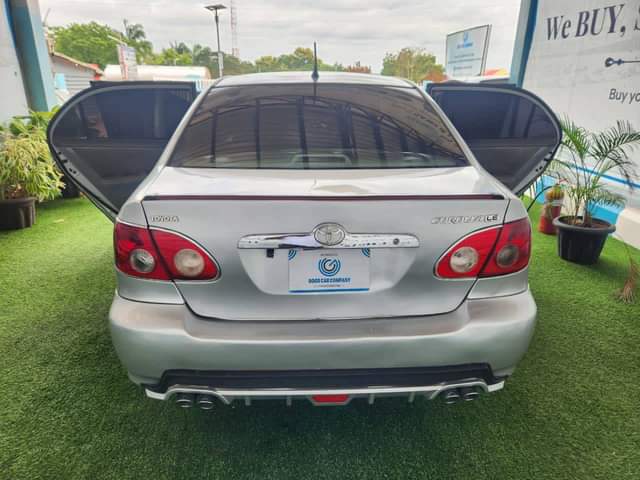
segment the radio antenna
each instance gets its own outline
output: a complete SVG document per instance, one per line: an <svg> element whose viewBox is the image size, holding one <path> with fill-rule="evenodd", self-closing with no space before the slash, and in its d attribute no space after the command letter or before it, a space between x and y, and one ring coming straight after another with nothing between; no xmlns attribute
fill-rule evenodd
<svg viewBox="0 0 640 480"><path fill-rule="evenodd" d="M313 59L313 71L311 76L314 82L316 82L319 78L318 68L317 49L316 42L314 42Z"/></svg>

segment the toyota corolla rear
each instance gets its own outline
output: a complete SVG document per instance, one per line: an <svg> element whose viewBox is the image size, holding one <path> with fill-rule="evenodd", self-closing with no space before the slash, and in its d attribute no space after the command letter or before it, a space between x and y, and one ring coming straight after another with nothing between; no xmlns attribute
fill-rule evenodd
<svg viewBox="0 0 640 480"><path fill-rule="evenodd" d="M109 317L115 347L132 380L143 385L150 397L209 408L217 398L225 403L265 398L308 399L317 404L343 404L361 396L373 402L378 396L445 397L449 402L500 389L526 350L534 328L536 307L528 289L527 276L531 238L529 221L519 199L486 172L437 106L413 86L402 82L292 82L269 76L268 82L225 79L192 105L154 169L119 210L114 233L118 287Z"/></svg>

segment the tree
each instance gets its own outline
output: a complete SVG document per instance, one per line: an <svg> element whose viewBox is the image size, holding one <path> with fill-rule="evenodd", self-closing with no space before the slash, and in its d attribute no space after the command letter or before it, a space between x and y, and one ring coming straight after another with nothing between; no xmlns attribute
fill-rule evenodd
<svg viewBox="0 0 640 480"><path fill-rule="evenodd" d="M206 66L213 76L217 76L218 70L217 52L206 46L195 44L191 47L183 42L174 42L167 48L162 49L159 53L154 53L151 42L147 40L143 25L129 22L123 19L124 32L120 32L108 26L93 22L85 24L71 24L65 27L56 27L52 28L55 50L84 62L98 64L102 69L108 64L118 64L117 46L121 41L135 48L139 63L157 65ZM224 74L231 75L259 72L290 71L311 71L313 67L313 52L311 48L298 47L291 53L275 56L264 56L257 59L254 63L242 60L229 54L224 54ZM326 71L344 71L344 67L337 63L330 65L318 58L318 69ZM363 67L358 63L349 70L370 73L370 67Z"/></svg>
<svg viewBox="0 0 640 480"><path fill-rule="evenodd" d="M174 50L179 54L183 54L185 53L192 54L192 50L183 42L173 42L170 44L170 48ZM201 47L197 44L193 46L195 50L196 48L197 47Z"/></svg>
<svg viewBox="0 0 640 480"><path fill-rule="evenodd" d="M106 25L102 25L95 22L84 24L73 23L65 27L53 27L54 48L58 52L87 63L98 64L102 69L108 64L118 64L117 46L120 36L119 32Z"/></svg>
<svg viewBox="0 0 640 480"><path fill-rule="evenodd" d="M158 65L177 65L184 66L193 65L193 58L191 52L181 52L172 47L161 50L160 54L155 54L150 58L148 63Z"/></svg>
<svg viewBox="0 0 640 480"><path fill-rule="evenodd" d="M144 62L153 55L151 42L147 41L143 26L139 24L131 24L124 20L125 33L120 32L108 26L94 22L83 24L73 23L65 27L52 27L55 50L83 62L97 64L102 68L109 64L118 64L117 44L123 42L135 48L139 62Z"/></svg>
<svg viewBox="0 0 640 480"><path fill-rule="evenodd" d="M263 56L255 60L255 66L257 72L266 72L281 71L281 68L278 62L278 58L273 56Z"/></svg>
<svg viewBox="0 0 640 480"><path fill-rule="evenodd" d="M224 75L237 75L242 74L253 73L257 70L254 64L248 61L244 61L235 56L228 54L224 54ZM217 55L216 55L213 62L215 65L215 70L211 70L217 75Z"/></svg>
<svg viewBox="0 0 640 480"><path fill-rule="evenodd" d="M132 42L146 40L146 34L144 28L141 24L133 24L129 23L125 18L123 22L125 29L124 34L127 39Z"/></svg>
<svg viewBox="0 0 640 480"><path fill-rule="evenodd" d="M383 60L383 64L382 75L396 76L407 78L417 83L421 82L424 78L440 75L444 75L444 67L436 63L436 59L434 55L426 52L424 49L406 47L396 53L387 53Z"/></svg>
<svg viewBox="0 0 640 480"><path fill-rule="evenodd" d="M258 58L255 62L255 67L256 71L261 72L288 71L311 71L313 68L313 49L302 47L298 47L290 54L283 54L277 57L269 56L265 56ZM341 71L345 69L340 64L336 63L332 65L324 63L322 59L318 58L318 69L326 71Z"/></svg>
<svg viewBox="0 0 640 480"><path fill-rule="evenodd" d="M343 69L347 72L358 73L365 73L370 74L371 72L371 68L372 67L368 66L361 65L360 61L356 61L354 65L350 65Z"/></svg>
<svg viewBox="0 0 640 480"><path fill-rule="evenodd" d="M207 46L203 46L199 44L195 44L192 49L191 55L192 55L194 65L206 66L213 74L217 71L217 52L214 52L211 48Z"/></svg>
<svg viewBox="0 0 640 480"><path fill-rule="evenodd" d="M149 63L163 65L190 65L207 67L214 78L217 78L218 70L218 61L217 52L213 51L210 47L197 44L190 47L183 42L172 42L169 48L163 49L160 53L155 55L150 59ZM254 64L250 62L242 60L230 54L224 54L224 75L235 75L255 72L256 68Z"/></svg>
<svg viewBox="0 0 640 480"><path fill-rule="evenodd" d="M145 63L153 54L153 50L152 43L146 39L146 34L143 25L138 23L132 24L125 19L123 20L124 30L124 36L127 44L135 48L137 59L139 63Z"/></svg>
<svg viewBox="0 0 640 480"><path fill-rule="evenodd" d="M279 62L282 66L284 70L290 71L301 70L312 70L313 66L313 51L309 48L297 47L292 54L284 54L279 57ZM321 61L319 59L318 64L320 65Z"/></svg>

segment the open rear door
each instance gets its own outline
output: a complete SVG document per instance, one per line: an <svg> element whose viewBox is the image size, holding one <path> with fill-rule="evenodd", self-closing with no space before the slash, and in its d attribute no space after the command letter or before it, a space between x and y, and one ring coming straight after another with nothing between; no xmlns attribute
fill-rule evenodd
<svg viewBox="0 0 640 480"><path fill-rule="evenodd" d="M528 91L509 85L453 83L430 84L427 91L439 105L457 129L483 167L518 195L525 191L544 171L557 150L561 140L561 128L558 120L552 111L540 98Z"/></svg>
<svg viewBox="0 0 640 480"><path fill-rule="evenodd" d="M94 82L90 88L81 92L65 103L53 118L48 129L49 146L58 165L65 175L70 180L110 218L114 219L122 205L153 168L178 124L196 96L195 85L191 82Z"/></svg>

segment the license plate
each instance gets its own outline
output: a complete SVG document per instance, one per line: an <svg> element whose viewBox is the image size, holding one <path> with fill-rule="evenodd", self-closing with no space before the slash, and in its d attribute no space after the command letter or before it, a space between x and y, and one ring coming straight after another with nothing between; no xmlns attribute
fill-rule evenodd
<svg viewBox="0 0 640 480"><path fill-rule="evenodd" d="M311 250L291 249L288 253L289 275L289 292L294 294L317 293L364 292L369 290L370 280L370 261L371 251L367 249L321 250Z"/></svg>

